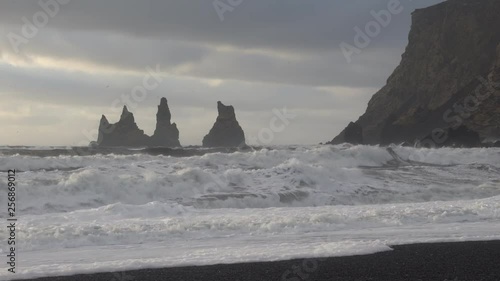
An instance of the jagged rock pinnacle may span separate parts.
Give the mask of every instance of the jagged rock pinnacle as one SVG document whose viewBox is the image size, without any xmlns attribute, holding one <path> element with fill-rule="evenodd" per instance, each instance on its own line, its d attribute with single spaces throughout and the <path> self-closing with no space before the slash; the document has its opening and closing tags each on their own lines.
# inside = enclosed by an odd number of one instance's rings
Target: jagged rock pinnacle
<svg viewBox="0 0 500 281">
<path fill-rule="evenodd" d="M 102 115 L 100 122 L 98 140 L 97 142 L 99 146 L 144 146 L 148 145 L 149 137 L 145 135 L 143 130 L 140 130 L 134 120 L 133 114 L 129 112 L 127 107 L 124 105 L 120 120 L 114 124 L 110 124 L 105 116 L 106 115 Z"/>
<path fill-rule="evenodd" d="M 214 125 L 209 134 L 204 137 L 203 142 L 203 146 L 208 147 L 237 147 L 245 145 L 245 138 L 244 133 L 237 120 L 235 114 L 234 107 L 230 105 L 228 106 L 224 105 L 222 102 L 218 101 L 217 104 L 218 112 L 218 116 Z"/>
<path fill-rule="evenodd" d="M 160 101 L 160 105 L 158 107 L 157 118 L 157 122 L 155 131 L 151 139 L 151 145 L 155 146 L 178 147 L 180 146 L 179 137 L 179 132 L 175 123 L 171 124 L 171 114 L 169 108 L 167 99 L 163 97 Z"/>
</svg>

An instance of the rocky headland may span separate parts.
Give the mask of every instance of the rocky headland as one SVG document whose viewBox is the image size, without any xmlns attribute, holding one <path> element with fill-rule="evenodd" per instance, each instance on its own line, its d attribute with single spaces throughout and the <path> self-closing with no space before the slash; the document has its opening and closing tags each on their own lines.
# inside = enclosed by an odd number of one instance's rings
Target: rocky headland
<svg viewBox="0 0 500 281">
<path fill-rule="evenodd" d="M 350 125 L 329 143 L 358 142 L 362 139 L 363 144 L 377 144 L 404 143 L 412 145 L 416 144 L 428 147 L 451 146 L 462 146 L 466 147 L 479 146 L 484 139 L 500 139 L 500 16 L 500 0 L 450 0 L 434 6 L 414 11 L 408 45 L 403 55 L 400 64 L 388 79 L 386 85 L 372 97 L 365 112 L 357 121 Z M 362 138 L 357 136 L 361 130 Z"/>
</svg>

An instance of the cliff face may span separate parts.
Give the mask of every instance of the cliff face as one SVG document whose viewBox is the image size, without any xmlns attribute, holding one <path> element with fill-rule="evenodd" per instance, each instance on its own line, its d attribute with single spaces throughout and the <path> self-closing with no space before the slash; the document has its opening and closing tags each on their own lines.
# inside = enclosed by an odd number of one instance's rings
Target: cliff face
<svg viewBox="0 0 500 281">
<path fill-rule="evenodd" d="M 438 132 L 442 129 L 456 129 L 462 125 L 478 133 L 483 138 L 500 138 L 500 0 L 450 0 L 434 6 L 414 11 L 412 18 L 412 27 L 409 36 L 409 42 L 400 64 L 388 79 L 386 85 L 372 97 L 365 113 L 355 122 L 363 129 L 363 139 L 365 144 L 384 144 L 406 142 L 411 143 Z M 345 141 L 343 130 L 331 143 L 341 143 Z"/>
</svg>

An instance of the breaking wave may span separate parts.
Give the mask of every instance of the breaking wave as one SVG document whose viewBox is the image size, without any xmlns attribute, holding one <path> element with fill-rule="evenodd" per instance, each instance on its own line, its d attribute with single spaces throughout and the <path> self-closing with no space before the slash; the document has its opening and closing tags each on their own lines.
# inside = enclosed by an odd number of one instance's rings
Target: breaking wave
<svg viewBox="0 0 500 281">
<path fill-rule="evenodd" d="M 212 150 L 190 148 L 191 156 L 179 157 L 157 153 L 166 149 L 152 149 L 129 150 L 125 153 L 101 153 L 90 155 L 63 155 L 51 148 L 31 149 L 37 155 L 30 155 L 17 148 L 3 148 L 0 158 L 0 170 L 18 169 L 19 198 L 23 198 L 22 213 L 66 212 L 118 204 L 142 205 L 153 202 L 191 207 L 195 209 L 293 207 L 306 207 L 336 205 L 356 205 L 461 200 L 485 198 L 500 195 L 499 167 L 500 149 L 490 148 L 464 149 L 420 149 L 405 147 L 391 147 L 338 145 L 340 146 L 309 146 L 273 147 L 244 151 Z M 46 151 L 43 156 L 39 151 Z"/>
</svg>

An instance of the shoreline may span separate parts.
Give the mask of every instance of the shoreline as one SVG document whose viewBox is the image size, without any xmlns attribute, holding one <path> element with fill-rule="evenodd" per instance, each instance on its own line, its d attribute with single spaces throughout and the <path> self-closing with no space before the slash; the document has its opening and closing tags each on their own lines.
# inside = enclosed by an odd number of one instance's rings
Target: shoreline
<svg viewBox="0 0 500 281">
<path fill-rule="evenodd" d="M 500 239 L 491 241 L 450 242 L 417 244 L 390 246 L 394 250 L 366 255 L 310 259 L 302 259 L 268 262 L 259 262 L 232 264 L 145 269 L 116 272 L 109 272 L 29 279 L 13 279 L 17 280 L 56 281 L 71 280 L 78 281 L 97 280 L 109 281 L 144 280 L 215 281 L 260 281 L 283 280 L 292 281 L 341 280 L 444 280 L 455 281 L 462 280 L 466 281 L 477 280 L 500 280 Z"/>
</svg>

